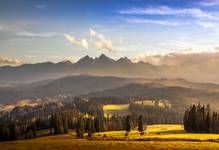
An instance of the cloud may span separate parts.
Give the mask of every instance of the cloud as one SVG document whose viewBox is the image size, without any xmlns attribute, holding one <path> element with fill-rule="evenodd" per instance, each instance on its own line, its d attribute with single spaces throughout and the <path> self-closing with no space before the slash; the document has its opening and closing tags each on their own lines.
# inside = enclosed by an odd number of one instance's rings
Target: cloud
<svg viewBox="0 0 219 150">
<path fill-rule="evenodd" d="M 5 57 L 0 57 L 0 65 L 7 65 L 5 64 L 12 65 L 18 65 L 23 63 L 23 62 L 17 59 L 13 59 Z"/>
<path fill-rule="evenodd" d="M 43 9 L 47 8 L 47 5 L 43 4 L 38 4 L 34 6 L 35 8 L 39 9 Z"/>
<path fill-rule="evenodd" d="M 196 66 L 206 66 L 211 67 L 219 65 L 219 51 L 217 47 L 211 51 L 208 52 L 208 51 L 199 52 L 194 50 L 190 48 L 177 53 L 178 52 L 168 53 L 162 53 L 164 54 L 158 53 L 153 53 L 139 54 L 132 60 L 136 62 L 141 61 L 142 61 L 156 65 L 160 65 L 179 66 L 188 66 L 190 67 L 195 65 Z"/>
<path fill-rule="evenodd" d="M 94 44 L 96 47 L 96 48 L 101 50 L 104 49 L 109 51 L 110 52 L 116 52 L 116 49 L 113 47 L 112 42 L 110 38 L 107 38 L 103 35 L 94 30 L 95 29 L 90 28 L 89 31 L 90 31 L 90 35 L 93 39 L 94 37 Z"/>
<path fill-rule="evenodd" d="M 64 36 L 67 41 L 74 45 L 78 45 L 87 49 L 91 46 L 95 46 L 94 47 L 100 50 L 107 50 L 107 51 L 112 53 L 116 52 L 116 50 L 113 46 L 112 41 L 110 38 L 106 38 L 103 34 L 98 33 L 98 32 L 91 28 L 89 28 L 89 33 L 90 39 L 88 43 L 88 40 L 84 38 L 80 39 L 77 39 L 76 37 L 68 35 L 69 34 L 65 34 Z M 118 43 L 122 45 L 123 39 L 121 36 L 118 40 Z"/>
<path fill-rule="evenodd" d="M 199 3 L 200 5 L 209 7 L 213 6 L 213 7 L 215 6 L 219 6 L 219 0 L 206 0 L 202 1 Z"/>
<path fill-rule="evenodd" d="M 64 36 L 68 42 L 69 42 L 74 45 L 78 45 L 84 48 L 88 49 L 89 48 L 89 44 L 86 38 L 85 40 L 84 38 L 82 39 L 77 40 L 79 39 L 77 39 L 73 36 L 71 36 L 67 34 L 64 35 Z"/>
<path fill-rule="evenodd" d="M 119 11 L 120 14 L 135 14 L 143 15 L 141 14 L 152 15 L 169 15 L 186 16 L 191 16 L 197 18 L 202 18 L 215 19 L 215 16 L 207 12 L 205 12 L 198 8 L 173 8 L 166 6 L 160 6 L 158 7 L 154 7 L 156 8 L 151 7 L 141 8 L 131 8 L 124 10 Z"/>
<path fill-rule="evenodd" d="M 145 19 L 137 18 L 133 18 L 131 19 L 127 19 L 125 20 L 129 23 L 144 24 L 155 24 L 169 26 L 178 26 L 183 24 L 178 22 L 166 20 L 157 20 Z"/>
<path fill-rule="evenodd" d="M 217 28 L 218 27 L 218 23 L 214 22 L 204 21 L 197 21 L 197 24 L 202 27 L 205 28 Z"/>
<path fill-rule="evenodd" d="M 16 33 L 17 36 L 30 37 L 39 37 L 50 38 L 56 35 L 56 33 L 52 32 L 39 33 L 35 33 L 26 31 L 20 31 Z"/>
</svg>

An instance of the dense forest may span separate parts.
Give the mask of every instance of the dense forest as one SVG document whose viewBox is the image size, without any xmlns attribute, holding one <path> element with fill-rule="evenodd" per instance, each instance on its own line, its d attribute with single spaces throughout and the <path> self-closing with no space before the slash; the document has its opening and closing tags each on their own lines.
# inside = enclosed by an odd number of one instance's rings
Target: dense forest
<svg viewBox="0 0 219 150">
<path fill-rule="evenodd" d="M 185 111 L 184 118 L 184 125 L 185 131 L 189 132 L 200 133 L 219 133 L 219 113 L 211 110 L 209 105 L 205 106 L 201 106 L 200 104 L 196 105 L 193 105 Z"/>
<path fill-rule="evenodd" d="M 88 133 L 88 137 L 91 137 L 94 132 L 126 130 L 128 132 L 133 129 L 139 129 L 139 132 L 143 132 L 146 124 L 178 124 L 184 122 L 185 130 L 189 132 L 205 132 L 218 133 L 218 128 L 219 118 L 216 112 L 211 113 L 209 106 L 205 107 L 200 105 L 196 106 L 194 105 L 187 110 L 173 105 L 171 107 L 163 102 L 164 106 L 162 107 L 158 106 L 159 101 L 155 101 L 155 106 L 144 105 L 143 103 L 136 103 L 131 99 L 113 99 L 112 97 L 94 98 L 89 99 L 77 97 L 67 97 L 69 98 L 58 102 L 49 102 L 35 107 L 25 106 L 17 106 L 10 112 L 0 115 L 0 140 L 2 141 L 22 139 L 28 139 L 43 136 L 65 134 L 69 132 L 69 130 L 75 132 L 78 138 L 83 138 L 84 133 Z M 126 104 L 129 103 L 129 115 L 123 115 L 113 114 L 114 115 L 104 114 L 103 107 L 106 104 Z M 50 131 L 45 134 L 41 134 L 41 131 Z M 184 111 L 185 112 L 184 119 L 183 117 Z"/>
</svg>

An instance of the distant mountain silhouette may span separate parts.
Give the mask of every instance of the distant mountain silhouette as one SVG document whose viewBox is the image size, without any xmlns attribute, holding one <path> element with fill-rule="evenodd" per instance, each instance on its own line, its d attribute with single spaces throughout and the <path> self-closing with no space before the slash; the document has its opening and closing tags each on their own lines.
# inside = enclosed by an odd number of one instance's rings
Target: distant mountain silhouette
<svg viewBox="0 0 219 150">
<path fill-rule="evenodd" d="M 60 78 L 65 76 L 74 75 L 85 74 L 96 75 L 100 75 L 128 77 L 151 77 L 151 75 L 156 76 L 153 74 L 159 74 L 159 67 L 146 63 L 134 63 L 126 57 L 115 60 L 110 58 L 103 54 L 96 58 L 89 57 L 88 55 L 82 58 L 76 63 L 71 63 L 70 61 L 66 61 L 57 63 L 53 63 L 49 62 L 33 64 L 26 64 L 19 66 L 13 67 L 15 66 L 8 66 L 0 67 L 0 83 L 8 84 L 9 83 L 14 84 L 18 84 L 29 83 L 38 81 L 43 80 Z"/>
<path fill-rule="evenodd" d="M 126 57 L 122 57 L 117 60 L 110 58 L 103 54 L 102 53 L 99 57 L 93 58 L 87 55 L 79 60 L 75 63 L 71 63 L 70 61 L 65 61 L 57 63 L 48 62 L 42 63 L 30 64 L 26 64 L 18 66 L 6 66 L 0 67 L 0 85 L 29 83 L 44 80 L 61 78 L 62 77 L 76 75 L 87 74 L 97 76 L 110 76 L 140 78 L 184 78 L 193 81 L 200 82 L 204 82 L 219 83 L 219 72 L 216 66 L 210 67 L 212 68 L 208 71 L 205 70 L 210 68 L 201 65 L 204 63 L 199 64 L 189 65 L 187 64 L 179 66 L 174 66 L 162 65 L 160 66 L 154 65 L 140 61 L 136 63 L 132 61 Z"/>
</svg>

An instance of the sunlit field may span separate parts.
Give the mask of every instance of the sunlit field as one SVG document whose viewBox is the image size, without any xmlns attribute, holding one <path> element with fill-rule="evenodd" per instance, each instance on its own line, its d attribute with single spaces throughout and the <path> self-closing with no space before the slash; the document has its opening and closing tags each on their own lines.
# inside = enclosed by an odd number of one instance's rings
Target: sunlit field
<svg viewBox="0 0 219 150">
<path fill-rule="evenodd" d="M 137 130 L 132 130 L 127 137 L 125 135 L 125 131 L 113 131 L 107 132 L 95 133 L 92 139 L 87 139 L 86 133 L 84 139 L 76 139 L 74 131 L 68 134 L 64 135 L 43 137 L 30 140 L 15 141 L 9 142 L 4 142 L 0 143 L 0 146 L 2 150 L 16 149 L 20 150 L 27 149 L 35 150 L 36 149 L 66 149 L 64 150 L 73 149 L 79 149 L 83 150 L 90 149 L 94 150 L 103 149 L 111 149 L 115 150 L 126 149 L 219 149 L 219 142 L 218 144 L 219 135 L 215 134 L 193 134 L 185 133 L 182 125 L 149 125 L 146 130 L 144 135 L 140 135 Z"/>
<path fill-rule="evenodd" d="M 118 105 L 114 104 L 116 105 L 105 105 L 103 106 L 104 114 L 106 117 L 107 115 L 112 116 L 113 114 L 122 115 L 128 115 L 130 113 L 128 109 L 129 108 L 129 104 L 124 104 Z"/>
<path fill-rule="evenodd" d="M 122 116 L 130 114 L 129 109 L 128 111 L 129 105 L 130 104 L 111 104 L 109 105 L 105 105 L 103 106 L 104 114 L 106 117 L 107 115 L 112 116 L 113 114 L 120 115 L 124 115 Z M 143 100 L 141 101 L 136 101 L 133 103 L 146 106 L 155 106 L 156 104 L 156 101 L 148 100 Z M 161 99 L 157 104 L 159 107 L 163 107 L 168 106 L 166 107 L 171 107 L 171 105 L 166 101 L 165 100 L 165 104 Z"/>
<path fill-rule="evenodd" d="M 215 140 L 219 139 L 219 134 L 199 134 L 185 133 L 182 125 L 148 125 L 144 135 L 140 135 L 140 133 L 136 130 L 132 130 L 126 138 L 126 140 L 150 140 L 193 140 Z M 115 139 L 124 139 L 125 137 L 125 131 L 112 131 L 108 132 L 95 133 L 94 136 L 95 137 L 103 137 L 104 135 L 110 139 L 110 138 Z"/>
</svg>

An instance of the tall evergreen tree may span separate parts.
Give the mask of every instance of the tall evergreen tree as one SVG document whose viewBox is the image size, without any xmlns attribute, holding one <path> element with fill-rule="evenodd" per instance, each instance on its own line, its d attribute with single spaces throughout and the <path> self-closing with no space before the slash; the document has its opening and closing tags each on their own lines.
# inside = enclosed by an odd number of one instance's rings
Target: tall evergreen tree
<svg viewBox="0 0 219 150">
<path fill-rule="evenodd" d="M 9 128 L 10 132 L 10 139 L 13 140 L 17 140 L 18 138 L 18 129 L 16 124 L 14 123 L 12 123 Z"/>
<path fill-rule="evenodd" d="M 34 137 L 38 136 L 37 135 L 37 130 L 36 123 L 35 121 L 32 125 L 33 138 Z"/>
<path fill-rule="evenodd" d="M 94 126 L 93 128 L 93 122 L 91 118 L 88 118 L 87 121 L 86 127 L 87 129 L 88 137 L 92 137 L 94 130 L 93 131 Z"/>
<path fill-rule="evenodd" d="M 138 130 L 139 132 L 143 132 L 144 131 L 143 118 L 141 114 L 138 119 Z"/>
<path fill-rule="evenodd" d="M 83 118 L 81 116 L 78 120 L 78 121 L 76 129 L 76 134 L 77 138 L 83 138 L 85 129 L 84 122 Z"/>
<path fill-rule="evenodd" d="M 126 122 L 125 127 L 126 132 L 130 132 L 131 130 L 131 122 L 129 114 L 126 118 Z"/>
<path fill-rule="evenodd" d="M 67 134 L 68 132 L 68 119 L 66 115 L 62 118 L 64 118 L 63 121 L 64 130 L 64 134 Z"/>
</svg>

